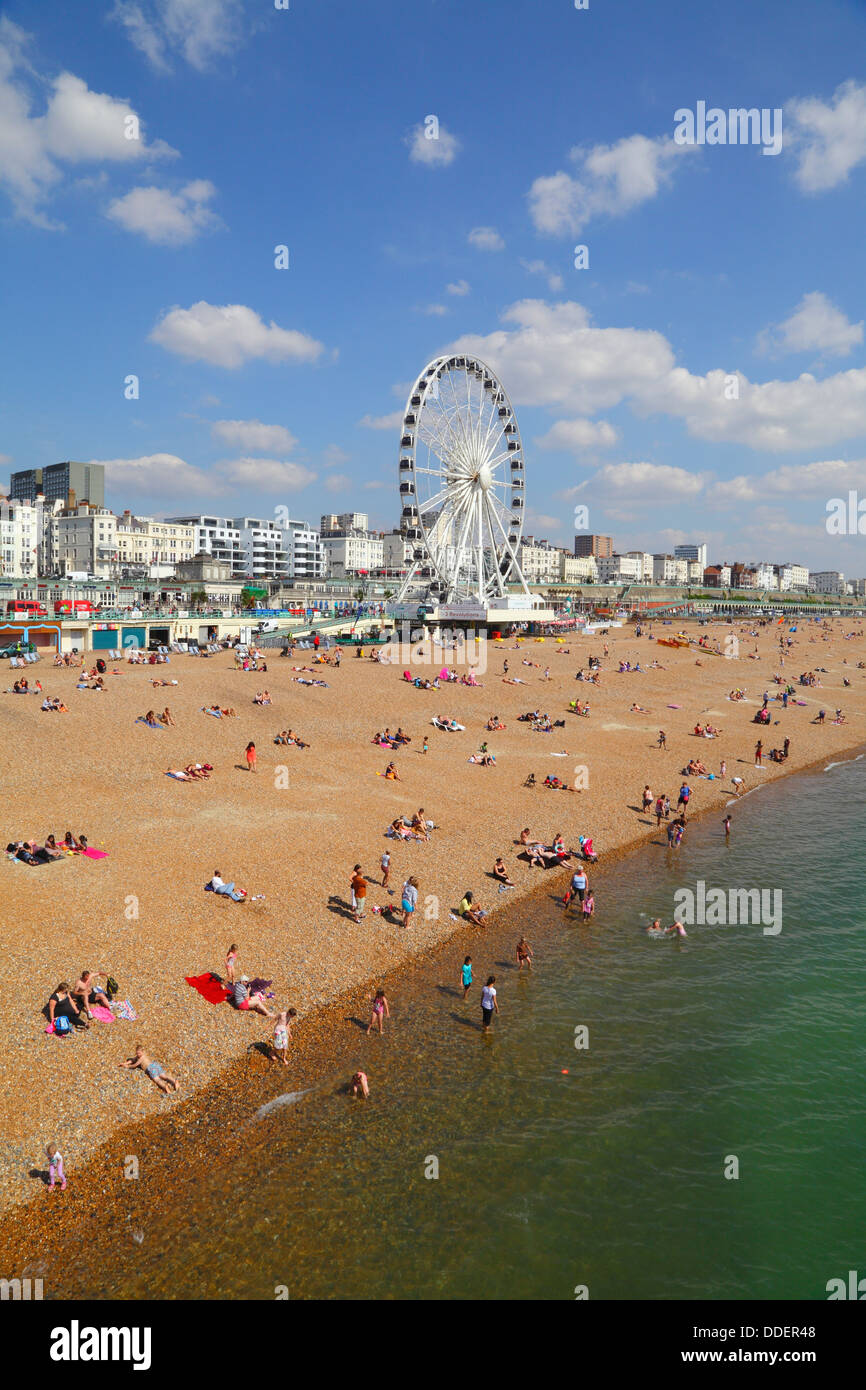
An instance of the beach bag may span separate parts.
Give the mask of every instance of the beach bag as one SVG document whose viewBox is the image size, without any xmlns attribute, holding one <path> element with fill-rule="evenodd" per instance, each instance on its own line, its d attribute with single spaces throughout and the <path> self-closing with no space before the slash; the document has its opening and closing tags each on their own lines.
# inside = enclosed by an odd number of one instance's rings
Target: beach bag
<svg viewBox="0 0 866 1390">
<path fill-rule="evenodd" d="M 71 1031 L 71 1024 L 69 1018 L 64 1015 L 55 1016 L 54 1025 L 55 1036 L 67 1036 Z"/>
<path fill-rule="evenodd" d="M 113 976 L 109 975 L 106 981 L 106 993 L 110 1001 L 119 993 L 119 987 L 118 983 Z"/>
</svg>

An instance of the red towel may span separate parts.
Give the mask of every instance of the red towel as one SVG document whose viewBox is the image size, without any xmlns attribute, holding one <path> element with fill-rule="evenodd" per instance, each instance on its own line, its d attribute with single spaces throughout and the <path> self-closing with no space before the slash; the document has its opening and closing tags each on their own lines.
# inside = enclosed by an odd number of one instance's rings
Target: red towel
<svg viewBox="0 0 866 1390">
<path fill-rule="evenodd" d="M 230 992 L 220 981 L 216 976 L 209 972 L 196 977 L 185 977 L 186 982 L 195 989 L 210 1003 L 216 1004 L 226 1001 L 230 996 Z"/>
<path fill-rule="evenodd" d="M 82 852 L 88 857 L 92 859 L 100 859 L 104 857 L 108 857 L 108 852 L 95 849 L 96 848 L 87 848 Z"/>
</svg>

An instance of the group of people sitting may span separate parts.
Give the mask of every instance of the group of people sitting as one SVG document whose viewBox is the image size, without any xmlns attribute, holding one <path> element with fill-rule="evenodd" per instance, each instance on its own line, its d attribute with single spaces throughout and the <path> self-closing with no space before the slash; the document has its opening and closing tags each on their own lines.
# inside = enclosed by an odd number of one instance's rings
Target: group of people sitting
<svg viewBox="0 0 866 1390">
<path fill-rule="evenodd" d="M 82 970 L 74 985 L 64 981 L 60 982 L 50 997 L 43 1011 L 48 1021 L 49 1031 L 63 1032 L 72 1027 L 83 1029 L 89 1028 L 95 1016 L 93 1008 L 109 1008 L 111 999 L 117 988 L 111 976 L 101 971 Z M 99 983 L 100 979 L 107 981 L 105 987 Z M 65 1027 L 59 1024 L 58 1020 L 65 1020 Z"/>
<path fill-rule="evenodd" d="M 542 785 L 549 789 L 559 789 L 573 792 L 576 788 L 571 787 L 564 781 L 555 775 L 548 774 L 544 779 Z"/>
<path fill-rule="evenodd" d="M 288 729 L 280 732 L 274 740 L 275 744 L 296 746 L 302 749 L 309 748 L 309 743 L 303 741 L 300 737 L 296 735 L 292 729 Z"/>
<path fill-rule="evenodd" d="M 270 706 L 272 702 L 269 691 L 268 690 L 264 690 L 256 693 L 253 702 L 261 706 Z"/>
<path fill-rule="evenodd" d="M 236 655 L 235 660 L 235 665 L 236 669 L 246 671 L 267 672 L 267 662 L 263 659 L 259 660 L 258 655 L 251 654 L 241 657 Z"/>
<path fill-rule="evenodd" d="M 57 653 L 54 658 L 53 663 L 53 667 L 75 667 L 81 664 L 82 659 L 74 653 Z"/>
<path fill-rule="evenodd" d="M 201 711 L 216 717 L 236 717 L 236 711 L 232 708 L 222 708 L 217 704 L 206 707 L 201 707 Z"/>
<path fill-rule="evenodd" d="M 487 731 L 493 732 L 503 730 L 505 730 L 506 726 L 499 718 L 497 714 L 491 714 L 487 722 L 486 727 Z"/>
<path fill-rule="evenodd" d="M 578 699 L 569 702 L 569 711 L 579 716 L 590 717 L 590 707 L 589 702 L 582 702 Z"/>
<path fill-rule="evenodd" d="M 147 653 L 136 647 L 131 646 L 128 650 L 127 660 L 129 664 L 148 664 L 152 665 L 161 664 L 168 664 L 169 658 L 166 654 L 158 652 Z"/>
<path fill-rule="evenodd" d="M 752 722 L 753 722 L 759 725 L 769 725 L 771 721 L 771 715 L 769 709 L 765 707 L 755 713 Z"/>
<path fill-rule="evenodd" d="M 422 689 L 426 690 L 439 689 L 440 683 L 440 677 L 437 675 L 432 682 L 428 678 L 422 679 L 417 676 L 413 678 L 409 670 L 403 671 L 403 679 L 414 686 L 417 689 Z"/>
<path fill-rule="evenodd" d="M 693 732 L 695 736 L 700 737 L 711 738 L 719 736 L 724 731 L 708 722 L 703 726 L 699 721 L 695 726 Z"/>
<path fill-rule="evenodd" d="M 701 776 L 706 776 L 708 771 L 706 766 L 703 761 L 697 758 L 692 758 L 682 770 L 682 775 Z"/>
<path fill-rule="evenodd" d="M 75 836 L 68 830 L 59 845 L 53 833 L 48 835 L 42 847 L 35 840 L 11 842 L 6 846 L 6 855 L 30 866 L 49 863 L 73 853 L 83 853 L 89 848 L 86 835 Z"/>
<path fill-rule="evenodd" d="M 429 841 L 431 831 L 437 828 L 432 820 L 427 819 L 423 806 L 410 817 L 398 817 L 393 820 L 386 833 L 389 837 L 396 838 L 406 841 L 413 840 L 424 842 Z"/>
<path fill-rule="evenodd" d="M 7 689 L 5 693 L 33 693 L 38 694 L 42 693 L 42 687 L 38 678 L 31 687 L 26 677 L 16 679 L 11 688 Z"/>
<path fill-rule="evenodd" d="M 407 735 L 403 732 L 400 726 L 393 735 L 387 726 L 383 732 L 377 732 L 372 738 L 371 742 L 376 745 L 396 749 L 411 742 L 411 737 Z"/>
<path fill-rule="evenodd" d="M 146 714 L 138 717 L 137 722 L 142 722 L 153 728 L 157 728 L 161 725 L 168 727 L 174 727 L 175 723 L 174 719 L 168 707 L 165 707 L 163 712 L 158 714 L 153 710 L 148 710 Z"/>
<path fill-rule="evenodd" d="M 58 697 L 51 697 L 45 696 L 40 709 L 44 712 L 68 712 L 68 708 L 62 700 Z"/>
</svg>

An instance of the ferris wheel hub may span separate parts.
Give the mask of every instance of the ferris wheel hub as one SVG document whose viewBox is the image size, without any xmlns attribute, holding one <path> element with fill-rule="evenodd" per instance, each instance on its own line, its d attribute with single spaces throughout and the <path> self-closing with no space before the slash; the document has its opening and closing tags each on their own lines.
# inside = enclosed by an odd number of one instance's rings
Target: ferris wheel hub
<svg viewBox="0 0 866 1390">
<path fill-rule="evenodd" d="M 485 493 L 489 491 L 493 481 L 493 476 L 489 465 L 485 463 L 478 471 L 475 476 L 475 481 L 478 487 Z"/>
</svg>

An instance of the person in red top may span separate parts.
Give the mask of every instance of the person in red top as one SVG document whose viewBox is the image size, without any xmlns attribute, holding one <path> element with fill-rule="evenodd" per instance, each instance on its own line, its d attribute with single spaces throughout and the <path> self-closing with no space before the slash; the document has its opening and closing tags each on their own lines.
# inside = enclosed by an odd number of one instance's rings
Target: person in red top
<svg viewBox="0 0 866 1390">
<path fill-rule="evenodd" d="M 364 916 L 365 902 L 367 890 L 367 882 L 361 871 L 361 864 L 355 864 L 350 886 L 352 893 L 352 906 L 356 922 L 360 922 Z"/>
</svg>

